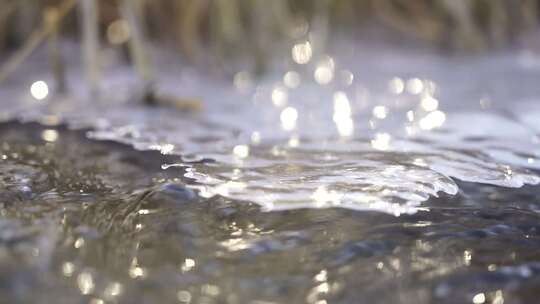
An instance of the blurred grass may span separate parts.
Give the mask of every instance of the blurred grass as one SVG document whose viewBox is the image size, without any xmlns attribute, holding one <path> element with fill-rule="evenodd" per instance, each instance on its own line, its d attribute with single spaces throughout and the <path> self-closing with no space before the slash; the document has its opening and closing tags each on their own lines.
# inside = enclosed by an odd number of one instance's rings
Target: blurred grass
<svg viewBox="0 0 540 304">
<path fill-rule="evenodd" d="M 523 37 L 537 30 L 538 26 L 539 0 L 296 0 L 143 0 L 144 28 L 153 43 L 159 43 L 177 49 L 187 60 L 198 61 L 205 54 L 211 54 L 213 58 L 224 61 L 234 58 L 252 58 L 255 63 L 262 66 L 268 57 L 283 45 L 307 37 L 307 31 L 317 30 L 331 37 L 333 33 L 348 33 L 354 36 L 373 28 L 383 29 L 385 33 L 402 40 L 410 40 L 457 52 L 480 52 L 515 45 Z M 40 27 L 42 15 L 46 7 L 60 4 L 58 0 L 0 0 L 0 53 L 19 47 L 36 27 Z M 121 16 L 119 9 L 121 0 L 97 0 L 99 4 L 100 31 L 104 42 L 107 27 Z M 62 24 L 62 36 L 78 37 L 78 17 L 72 13 Z"/>
</svg>

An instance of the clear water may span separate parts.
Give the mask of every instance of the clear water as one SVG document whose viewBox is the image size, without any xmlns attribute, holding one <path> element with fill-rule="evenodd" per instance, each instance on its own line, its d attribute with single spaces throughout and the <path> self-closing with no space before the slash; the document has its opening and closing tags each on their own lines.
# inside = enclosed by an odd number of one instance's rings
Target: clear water
<svg viewBox="0 0 540 304">
<path fill-rule="evenodd" d="M 17 117 L 23 121 L 40 121 L 47 124 L 65 123 L 73 129 L 87 128 L 89 138 L 115 141 L 131 145 L 138 150 L 152 150 L 183 156 L 178 163 L 163 163 L 163 169 L 179 166 L 185 168 L 190 187 L 207 199 L 219 194 L 230 199 L 252 201 L 267 210 L 338 207 L 360 210 L 375 210 L 392 214 L 413 213 L 427 206 L 423 202 L 441 193 L 453 195 L 458 191 L 456 180 L 508 187 L 540 184 L 540 178 L 528 170 L 540 168 L 539 122 L 540 110 L 538 80 L 540 57 L 530 53 L 514 53 L 467 59 L 451 58 L 422 53 L 393 52 L 367 49 L 339 55 L 339 60 L 324 54 L 314 59 L 312 64 L 269 74 L 273 75 L 256 81 L 244 72 L 238 73 L 230 83 L 215 81 L 191 71 L 178 75 L 163 69 L 159 92 L 201 101 L 206 109 L 199 113 L 182 113 L 170 107 L 149 108 L 136 103 L 137 81 L 120 68 L 108 77 L 99 99 L 79 96 L 56 98 L 38 102 L 27 96 L 27 104 L 20 102 L 20 94 L 6 116 L 8 120 Z"/>
<path fill-rule="evenodd" d="M 58 136 L 53 144 L 42 139 L 54 129 L 35 125 L 5 124 L 0 127 L 2 142 L 0 224 L 0 294 L 2 303 L 322 303 L 466 303 L 484 298 L 490 303 L 535 303 L 540 282 L 539 235 L 540 192 L 537 187 L 510 188 L 457 181 L 459 193 L 426 200 L 423 210 L 397 217 L 386 213 L 355 211 L 344 209 L 305 209 L 265 212 L 253 203 L 216 196 L 206 200 L 182 185 L 191 181 L 182 177 L 187 169 L 179 167 L 162 170 L 160 164 L 179 161 L 178 156 L 164 156 L 156 152 L 140 152 L 116 143 L 89 141 L 83 133 L 54 128 Z"/>
<path fill-rule="evenodd" d="M 538 189 L 540 114 L 537 56 L 528 53 L 508 54 L 465 60 L 421 54 L 399 54 L 368 49 L 340 55 L 340 61 L 319 55 L 311 64 L 294 69 L 301 81 L 296 88 L 283 70 L 256 82 L 238 73 L 234 85 L 213 82 L 190 71 L 179 77 L 163 72 L 162 90 L 203 100 L 206 109 L 195 116 L 165 107 L 150 108 L 134 103 L 136 82 L 120 70 L 108 78 L 103 95 L 98 100 L 82 96 L 33 100 L 26 90 L 10 93 L 2 113 L 5 121 L 41 122 L 37 124 L 5 123 L 2 127 L 2 181 L 0 219 L 0 301 L 12 302 L 175 303 L 527 303 L 536 301 L 540 269 L 538 254 Z"/>
</svg>

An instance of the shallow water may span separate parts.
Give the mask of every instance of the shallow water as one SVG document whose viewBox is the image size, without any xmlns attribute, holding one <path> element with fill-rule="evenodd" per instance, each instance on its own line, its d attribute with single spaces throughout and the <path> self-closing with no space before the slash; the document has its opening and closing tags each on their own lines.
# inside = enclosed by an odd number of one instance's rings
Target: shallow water
<svg viewBox="0 0 540 304">
<path fill-rule="evenodd" d="M 0 298 L 2 303 L 337 303 L 474 303 L 532 303 L 536 302 L 540 280 L 540 193 L 537 187 L 510 188 L 457 181 L 460 190 L 453 196 L 443 194 L 438 198 L 429 198 L 425 208 L 411 215 L 395 216 L 377 212 L 340 209 L 307 209 L 265 212 L 252 203 L 232 200 L 220 196 L 204 199 L 183 185 L 192 181 L 182 176 L 186 168 L 174 167 L 162 171 L 161 164 L 179 162 L 178 156 L 165 156 L 157 152 L 140 152 L 116 143 L 91 141 L 85 138 L 84 132 L 28 124 L 24 125 L 11 123 L 0 126 L 2 165 L 0 216 Z"/>
<path fill-rule="evenodd" d="M 540 57 L 531 53 L 505 53 L 476 58 L 451 58 L 429 53 L 356 48 L 348 55 L 345 46 L 339 57 L 319 54 L 306 66 L 286 64 L 284 69 L 257 80 L 245 72 L 239 72 L 230 83 L 210 78 L 189 70 L 178 75 L 163 68 L 157 91 L 185 98 L 200 98 L 205 109 L 198 113 L 182 113 L 170 107 L 147 107 L 137 101 L 138 84 L 130 72 L 119 68 L 108 74 L 101 96 L 53 96 L 43 101 L 35 101 L 24 88 L 8 100 L 4 114 L 5 120 L 37 121 L 47 125 L 64 123 L 73 129 L 89 129 L 89 138 L 125 143 L 139 150 L 153 150 L 181 156 L 177 162 L 163 163 L 163 168 L 186 167 L 185 177 L 192 181 L 188 186 L 206 198 L 219 195 L 235 200 L 246 200 L 259 204 L 266 210 L 340 207 L 358 210 L 374 210 L 392 214 L 413 213 L 429 206 L 424 202 L 440 193 L 457 194 L 456 180 L 510 187 L 540 184 L 540 177 L 528 170 L 540 168 L 540 106 L 537 80 L 540 75 Z M 84 92 L 83 81 L 72 80 L 75 92 Z"/>
<path fill-rule="evenodd" d="M 129 72 L 119 68 L 108 74 L 101 96 L 54 96 L 38 101 L 31 97 L 23 80 L 4 92 L 1 133 L 0 246 L 0 302 L 103 303 L 181 303 L 533 303 L 540 283 L 539 202 L 540 139 L 539 56 L 528 53 L 511 53 L 468 59 L 358 48 L 350 54 L 317 54 L 307 66 L 284 65 L 260 80 L 239 72 L 230 85 L 189 71 L 178 74 L 163 68 L 159 90 L 178 96 L 200 98 L 206 109 L 199 113 L 183 113 L 169 107 L 148 107 L 136 102 L 138 83 Z M 74 92 L 84 91 L 83 82 L 76 78 L 70 80 Z"/>
</svg>

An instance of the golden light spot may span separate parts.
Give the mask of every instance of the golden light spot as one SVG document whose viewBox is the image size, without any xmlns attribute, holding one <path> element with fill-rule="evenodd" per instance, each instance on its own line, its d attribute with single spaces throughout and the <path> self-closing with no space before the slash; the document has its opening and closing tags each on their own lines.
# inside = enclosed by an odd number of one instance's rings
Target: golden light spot
<svg viewBox="0 0 540 304">
<path fill-rule="evenodd" d="M 84 247 L 85 241 L 83 238 L 80 237 L 75 241 L 74 246 L 74 247 L 78 249 L 82 247 L 83 245 Z"/>
<path fill-rule="evenodd" d="M 421 129 L 426 130 L 430 130 L 441 127 L 444 123 L 446 119 L 446 116 L 444 112 L 440 111 L 433 111 L 428 114 L 419 121 L 419 125 Z"/>
<path fill-rule="evenodd" d="M 420 94 L 423 90 L 424 88 L 424 84 L 422 80 L 418 78 L 412 78 L 408 80 L 407 79 L 406 87 L 407 91 L 411 94 L 416 95 Z"/>
<path fill-rule="evenodd" d="M 337 192 L 328 190 L 325 186 L 319 186 L 311 196 L 311 197 L 315 202 L 316 206 L 321 207 L 329 203 L 334 205 L 339 204 L 340 200 L 341 200 L 342 194 L 341 194 Z"/>
<path fill-rule="evenodd" d="M 471 262 L 472 258 L 472 254 L 469 250 L 465 250 L 463 256 L 465 265 L 469 266 Z"/>
<path fill-rule="evenodd" d="M 414 165 L 421 167 L 428 167 L 428 164 L 424 159 L 420 158 L 415 158 L 413 162 Z"/>
<path fill-rule="evenodd" d="M 388 111 L 386 107 L 381 105 L 377 106 L 375 106 L 372 111 L 373 116 L 379 119 L 384 119 L 387 117 Z"/>
<path fill-rule="evenodd" d="M 231 191 L 238 191 L 246 188 L 247 184 L 243 182 L 233 181 L 228 181 L 228 182 L 218 185 L 213 191 L 217 194 L 221 195 L 222 196 L 226 196 L 230 195 Z"/>
<path fill-rule="evenodd" d="M 421 106 L 424 110 L 429 112 L 434 111 L 438 109 L 439 104 L 438 100 L 428 95 L 429 96 L 424 96 L 421 100 Z"/>
<path fill-rule="evenodd" d="M 350 105 L 350 102 L 347 96 L 344 92 L 339 91 L 335 93 L 334 92 L 333 99 L 334 111 L 334 115 L 333 117 L 334 121 L 341 119 L 345 117 L 350 117 L 352 113 Z"/>
<path fill-rule="evenodd" d="M 181 269 L 184 273 L 185 272 L 189 271 L 194 268 L 196 264 L 194 260 L 190 258 L 186 258 L 183 263 Z"/>
<path fill-rule="evenodd" d="M 145 271 L 142 267 L 134 266 L 136 267 L 132 267 L 129 269 L 129 273 L 130 277 L 134 278 L 138 278 L 146 276 L 145 275 Z"/>
<path fill-rule="evenodd" d="M 292 59 L 297 63 L 300 64 L 304 64 L 308 63 L 311 59 L 312 55 L 312 49 L 311 45 L 309 41 L 304 41 L 306 42 L 299 43 L 293 46 L 292 50 L 291 51 L 292 55 Z"/>
<path fill-rule="evenodd" d="M 177 292 L 177 298 L 180 302 L 185 303 L 190 303 L 192 298 L 192 297 L 189 291 L 183 290 L 181 290 Z"/>
<path fill-rule="evenodd" d="M 293 135 L 289 138 L 288 143 L 288 145 L 291 147 L 298 147 L 300 143 L 300 139 L 299 139 L 298 135 Z"/>
<path fill-rule="evenodd" d="M 49 92 L 49 88 L 46 82 L 41 80 L 33 83 L 32 84 L 30 88 L 30 92 L 32 96 L 33 97 L 37 100 L 42 100 L 46 98 L 48 96 Z"/>
<path fill-rule="evenodd" d="M 388 150 L 389 146 L 390 146 L 391 136 L 387 133 L 377 133 L 374 138 L 374 139 L 371 140 L 371 145 L 374 149 L 383 151 Z"/>
<path fill-rule="evenodd" d="M 321 270 L 314 278 L 314 280 L 318 282 L 322 282 L 327 281 L 327 271 L 325 270 Z"/>
<path fill-rule="evenodd" d="M 113 298 L 118 296 L 122 293 L 123 287 L 120 283 L 117 282 L 113 282 L 107 286 L 104 293 L 105 293 L 106 297 Z"/>
<path fill-rule="evenodd" d="M 235 87 L 240 91 L 244 92 L 248 90 L 252 87 L 252 81 L 251 77 L 249 73 L 244 71 L 243 71 L 236 73 L 234 76 L 233 82 Z"/>
<path fill-rule="evenodd" d="M 281 112 L 280 117 L 282 128 L 287 131 L 293 130 L 296 126 L 296 122 L 298 117 L 298 113 L 296 109 L 292 107 L 287 107 Z"/>
<path fill-rule="evenodd" d="M 354 133 L 354 121 L 350 118 L 345 118 L 336 123 L 336 125 L 339 135 L 343 137 L 351 137 Z"/>
<path fill-rule="evenodd" d="M 255 145 L 259 144 L 261 141 L 261 134 L 259 132 L 256 131 L 252 132 L 250 139 L 251 137 L 251 143 Z"/>
<path fill-rule="evenodd" d="M 388 88 L 391 93 L 398 95 L 402 93 L 403 93 L 405 86 L 404 82 L 401 78 L 397 77 L 394 77 L 389 81 Z"/>
<path fill-rule="evenodd" d="M 415 117 L 415 115 L 414 111 L 410 110 L 408 112 L 407 110 L 406 117 L 407 115 L 407 119 L 409 122 L 413 122 Z"/>
<path fill-rule="evenodd" d="M 493 296 L 492 304 L 504 304 L 504 299 L 502 290 L 497 290 L 495 293 L 494 298 Z"/>
<path fill-rule="evenodd" d="M 315 79 L 319 84 L 324 85 L 325 85 L 331 82 L 333 78 L 333 71 L 329 68 L 325 66 L 320 66 L 316 68 L 314 75 Z"/>
<path fill-rule="evenodd" d="M 297 88 L 300 84 L 300 75 L 296 72 L 292 71 L 288 71 L 283 77 L 283 81 L 286 87 L 287 86 L 289 88 Z"/>
<path fill-rule="evenodd" d="M 75 270 L 75 267 L 73 263 L 69 262 L 65 262 L 62 266 L 62 271 L 63 275 L 67 277 L 71 277 L 73 274 Z"/>
<path fill-rule="evenodd" d="M 329 292 L 330 288 L 330 285 L 326 282 L 324 282 L 315 287 L 316 292 L 324 294 Z"/>
<path fill-rule="evenodd" d="M 131 35 L 131 34 L 128 22 L 123 19 L 118 19 L 109 24 L 107 28 L 106 35 L 109 42 L 116 45 L 122 44 L 128 41 Z"/>
<path fill-rule="evenodd" d="M 146 215 L 150 214 L 150 210 L 146 209 L 140 209 L 138 212 L 139 215 Z"/>
<path fill-rule="evenodd" d="M 77 279 L 77 283 L 80 290 L 83 295 L 87 295 L 91 293 L 94 289 L 95 285 L 94 284 L 93 278 L 91 274 L 87 272 L 83 272 L 78 275 Z"/>
<path fill-rule="evenodd" d="M 319 85 L 324 85 L 328 84 L 333 80 L 334 76 L 334 62 L 332 58 L 329 57 L 319 63 L 316 68 L 314 73 L 314 77 L 317 83 L 321 84 Z"/>
<path fill-rule="evenodd" d="M 288 94 L 286 89 L 282 87 L 277 87 L 272 90 L 271 97 L 273 104 L 278 107 L 282 107 L 287 105 L 288 98 Z"/>
<path fill-rule="evenodd" d="M 218 296 L 220 293 L 220 289 L 218 286 L 209 284 L 205 284 L 207 285 L 203 285 L 201 288 L 202 293 L 212 296 Z"/>
<path fill-rule="evenodd" d="M 233 148 L 233 153 L 236 157 L 241 158 L 245 158 L 249 156 L 249 146 L 245 145 L 238 145 Z"/>
<path fill-rule="evenodd" d="M 344 70 L 340 72 L 341 78 L 341 79 L 344 85 L 345 84 L 347 86 L 353 85 L 352 84 L 354 80 L 354 74 L 348 70 Z"/>
<path fill-rule="evenodd" d="M 481 304 L 485 303 L 486 299 L 485 294 L 483 293 L 478 293 L 473 297 L 472 302 L 475 304 Z"/>
<path fill-rule="evenodd" d="M 175 146 L 171 144 L 162 144 L 164 145 L 160 145 L 159 151 L 160 149 L 161 154 L 166 155 L 170 154 L 173 150 L 174 150 Z"/>
<path fill-rule="evenodd" d="M 346 137 L 353 135 L 354 131 L 354 122 L 351 117 L 352 113 L 349 100 L 347 96 L 344 92 L 336 92 L 333 97 L 334 107 L 333 120 L 336 125 L 338 132 L 341 136 Z"/>
<path fill-rule="evenodd" d="M 41 135 L 42 139 L 48 142 L 55 142 L 58 138 L 59 135 L 57 131 L 53 129 L 47 129 L 43 131 L 42 131 Z"/>
</svg>

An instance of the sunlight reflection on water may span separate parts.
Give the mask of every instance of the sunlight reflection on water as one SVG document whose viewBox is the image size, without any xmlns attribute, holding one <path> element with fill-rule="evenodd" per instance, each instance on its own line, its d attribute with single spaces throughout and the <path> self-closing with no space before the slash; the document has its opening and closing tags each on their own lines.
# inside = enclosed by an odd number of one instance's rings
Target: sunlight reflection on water
<svg viewBox="0 0 540 304">
<path fill-rule="evenodd" d="M 478 70 L 473 64 L 455 75 L 446 74 L 452 64 L 438 57 L 424 58 L 386 55 L 393 64 L 406 72 L 392 73 L 366 67 L 371 58 L 348 65 L 339 78 L 334 74 L 345 65 L 331 56 L 314 54 L 308 41 L 292 46 L 292 60 L 308 69 L 291 70 L 256 82 L 248 72 L 237 73 L 231 86 L 213 85 L 210 80 L 202 78 L 203 88 L 195 85 L 188 90 L 203 95 L 208 110 L 200 115 L 190 116 L 165 109 L 152 109 L 111 101 L 106 105 L 92 104 L 84 99 L 50 102 L 22 113 L 23 119 L 28 120 L 56 117 L 74 127 L 94 127 L 89 134 L 92 138 L 118 141 L 130 144 L 139 149 L 159 150 L 164 154 L 184 154 L 186 162 L 178 165 L 190 167 L 186 176 L 194 181 L 191 186 L 207 197 L 218 195 L 257 203 L 269 210 L 336 207 L 379 211 L 393 214 L 410 213 L 425 207 L 421 203 L 440 192 L 452 195 L 459 191 L 452 178 L 509 187 L 540 183 L 540 179 L 526 168 L 539 169 L 538 122 L 534 119 L 540 116 L 540 111 L 533 101 L 522 101 L 517 108 L 510 102 L 498 103 L 500 110 L 482 107 L 484 97 L 474 104 L 476 84 L 472 88 L 460 88 L 464 84 L 453 81 Z M 191 163 L 190 159 L 214 159 L 216 163 Z M 427 67 L 436 63 L 440 70 L 430 71 Z M 513 57 L 509 55 L 507 64 L 513 65 Z M 492 86 L 488 83 L 481 91 Z"/>
</svg>

